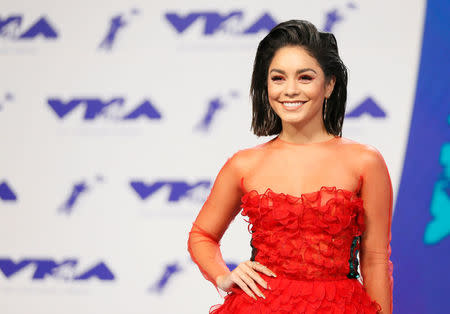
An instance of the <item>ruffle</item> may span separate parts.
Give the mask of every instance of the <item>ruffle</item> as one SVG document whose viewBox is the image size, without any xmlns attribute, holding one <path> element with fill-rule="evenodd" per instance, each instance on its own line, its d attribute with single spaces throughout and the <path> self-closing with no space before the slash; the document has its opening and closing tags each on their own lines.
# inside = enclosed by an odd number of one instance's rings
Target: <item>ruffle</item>
<svg viewBox="0 0 450 314">
<path fill-rule="evenodd" d="M 343 279 L 349 271 L 349 264 L 350 250 L 353 239 L 364 231 L 363 201 L 353 192 L 343 189 L 322 186 L 319 191 L 303 194 L 298 197 L 283 193 L 277 193 L 268 188 L 265 193 L 261 194 L 254 190 L 245 193 L 241 198 L 243 210 L 241 214 L 248 217 L 249 231 L 252 235 L 252 246 L 257 250 L 257 260 L 269 267 L 276 273 L 281 273 L 288 276 L 292 279 Z"/>
<path fill-rule="evenodd" d="M 360 231 L 364 231 L 363 202 L 354 192 L 334 187 L 330 187 L 322 186 L 319 191 L 302 194 L 298 197 L 289 194 L 281 193 L 277 193 L 268 188 L 262 195 L 255 190 L 250 191 L 244 194 L 241 199 L 243 211 L 241 215 L 253 218 L 252 225 L 259 222 L 263 223 L 273 217 L 275 220 L 275 224 L 288 229 L 298 229 L 300 220 L 302 224 L 302 228 L 309 228 L 313 230 L 324 230 L 331 234 L 335 234 L 339 232 L 350 224 L 351 218 L 358 217 L 357 224 Z M 320 203 L 324 195 L 332 195 L 324 204 Z M 320 225 L 316 225 L 317 221 Z"/>
<path fill-rule="evenodd" d="M 250 313 L 255 314 L 308 314 L 312 313 L 321 314 L 361 314 L 376 313 L 381 310 L 381 306 L 370 298 L 366 292 L 364 287 L 359 281 L 351 279 L 322 281 L 306 281 L 292 280 L 285 277 L 279 277 L 273 278 L 260 273 L 261 277 L 269 284 L 272 290 L 268 290 L 258 286 L 267 299 L 259 297 L 255 300 L 246 294 L 243 290 L 238 287 L 233 287 L 231 292 L 225 296 L 225 300 L 223 304 L 218 304 L 211 307 L 209 313 L 216 314 L 246 314 Z"/>
</svg>

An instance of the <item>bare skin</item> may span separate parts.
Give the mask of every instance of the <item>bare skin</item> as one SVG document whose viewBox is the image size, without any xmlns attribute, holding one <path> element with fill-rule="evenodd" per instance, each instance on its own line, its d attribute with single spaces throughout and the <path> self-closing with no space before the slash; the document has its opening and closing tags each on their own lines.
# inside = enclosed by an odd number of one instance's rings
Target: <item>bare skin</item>
<svg viewBox="0 0 450 314">
<path fill-rule="evenodd" d="M 245 292 L 251 297 L 257 300 L 255 294 L 265 299 L 264 295 L 261 291 L 256 284 L 257 283 L 264 288 L 271 290 L 267 283 L 257 272 L 261 272 L 269 276 L 276 277 L 275 273 L 265 266 L 257 262 L 249 261 L 249 260 L 239 264 L 234 270 L 226 275 L 217 276 L 216 280 L 217 286 L 224 291 L 230 291 L 232 287 L 236 284 Z"/>
<path fill-rule="evenodd" d="M 272 108 L 281 119 L 282 127 L 280 138 L 289 142 L 298 143 L 307 143 L 324 141 L 331 138 L 325 128 L 322 116 L 322 105 L 325 99 L 330 97 L 334 88 L 335 80 L 335 76 L 327 79 L 317 60 L 313 57 L 303 48 L 299 46 L 287 46 L 277 50 L 272 60 L 268 70 L 267 85 L 268 100 Z M 298 108 L 294 107 L 287 107 L 283 104 L 295 103 L 299 101 L 306 102 Z"/>
</svg>

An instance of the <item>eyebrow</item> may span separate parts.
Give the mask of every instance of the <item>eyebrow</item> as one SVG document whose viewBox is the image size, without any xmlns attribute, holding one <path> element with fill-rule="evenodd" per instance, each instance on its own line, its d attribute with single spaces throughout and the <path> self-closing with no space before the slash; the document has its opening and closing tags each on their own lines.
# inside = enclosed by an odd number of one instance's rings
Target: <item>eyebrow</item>
<svg viewBox="0 0 450 314">
<path fill-rule="evenodd" d="M 299 74 L 307 71 L 311 71 L 315 73 L 316 74 L 318 73 L 314 70 L 310 68 L 302 68 L 304 69 L 300 69 L 296 71 L 296 74 Z M 270 73 L 272 72 L 276 72 L 286 75 L 286 72 L 282 70 L 274 68 L 274 69 L 271 70 Z"/>
</svg>

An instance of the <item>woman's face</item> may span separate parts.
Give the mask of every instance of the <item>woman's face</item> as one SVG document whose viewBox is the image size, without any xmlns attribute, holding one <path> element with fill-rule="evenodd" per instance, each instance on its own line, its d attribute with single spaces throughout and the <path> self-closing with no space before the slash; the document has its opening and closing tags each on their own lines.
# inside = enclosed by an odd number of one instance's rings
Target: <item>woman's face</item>
<svg viewBox="0 0 450 314">
<path fill-rule="evenodd" d="M 327 85 L 325 75 L 316 59 L 308 54 L 305 49 L 299 46 L 287 46 L 277 50 L 269 67 L 267 80 L 268 98 L 271 106 L 284 123 L 299 123 L 303 124 L 310 123 L 323 123 L 322 114 L 322 107 L 325 96 L 327 98 L 331 95 L 335 81 L 334 76 Z"/>
</svg>

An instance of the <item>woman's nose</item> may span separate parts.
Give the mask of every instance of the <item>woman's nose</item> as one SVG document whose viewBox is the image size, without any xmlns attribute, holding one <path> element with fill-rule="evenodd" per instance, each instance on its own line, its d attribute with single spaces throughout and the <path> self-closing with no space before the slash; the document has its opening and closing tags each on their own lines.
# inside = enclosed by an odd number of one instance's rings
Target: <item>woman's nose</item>
<svg viewBox="0 0 450 314">
<path fill-rule="evenodd" d="M 296 81 L 294 80 L 287 80 L 286 83 L 284 92 L 285 94 L 285 96 L 289 96 L 290 97 L 295 96 L 299 94 L 299 89 Z"/>
</svg>

